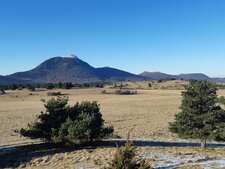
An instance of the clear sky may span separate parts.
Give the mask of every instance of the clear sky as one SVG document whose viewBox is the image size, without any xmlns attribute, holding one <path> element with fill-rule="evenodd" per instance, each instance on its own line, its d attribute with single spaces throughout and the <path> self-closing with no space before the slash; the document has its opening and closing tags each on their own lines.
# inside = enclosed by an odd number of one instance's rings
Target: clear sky
<svg viewBox="0 0 225 169">
<path fill-rule="evenodd" d="M 99 67 L 108 66 L 136 73 L 140 73 L 143 71 L 159 71 L 171 74 L 201 72 L 214 77 L 216 76 L 225 77 L 225 0 L 0 0 L 0 74 L 4 75 L 19 71 L 29 70 L 49 58 L 56 56 L 65 56 L 73 53 L 83 60 L 95 67 Z"/>
</svg>

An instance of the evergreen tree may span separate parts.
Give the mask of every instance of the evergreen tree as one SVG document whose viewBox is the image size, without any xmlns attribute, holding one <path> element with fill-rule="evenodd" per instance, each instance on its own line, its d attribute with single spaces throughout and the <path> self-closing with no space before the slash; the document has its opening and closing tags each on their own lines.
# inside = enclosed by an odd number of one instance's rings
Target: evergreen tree
<svg viewBox="0 0 225 169">
<path fill-rule="evenodd" d="M 61 89 L 63 86 L 62 82 L 59 82 L 58 84 L 58 88 Z"/>
<path fill-rule="evenodd" d="M 31 84 L 27 84 L 26 87 L 27 89 L 31 91 L 35 91 L 35 87 L 32 85 Z"/>
<path fill-rule="evenodd" d="M 186 87 L 186 91 L 182 92 L 181 112 L 175 116 L 175 121 L 170 124 L 170 131 L 174 133 L 178 134 L 179 137 L 184 138 L 199 139 L 201 142 L 201 147 L 204 148 L 206 147 L 206 141 L 209 140 L 221 141 L 225 140 L 225 111 L 217 103 L 218 99 L 217 94 L 217 89 L 215 84 L 205 81 L 190 81 L 190 85 Z"/>
<path fill-rule="evenodd" d="M 68 83 L 63 83 L 62 88 L 65 89 L 70 89 L 74 86 L 73 85 L 70 81 L 69 83 L 67 82 Z"/>
<path fill-rule="evenodd" d="M 18 85 L 17 84 L 13 84 L 11 87 L 11 90 L 15 90 L 18 89 Z"/>
<path fill-rule="evenodd" d="M 55 87 L 54 84 L 50 83 L 49 83 L 47 84 L 46 85 L 46 89 L 50 89 L 50 90 L 54 88 Z"/>
<path fill-rule="evenodd" d="M 42 112 L 37 117 L 36 121 L 28 125 L 28 127 L 24 129 L 23 127 L 20 131 L 20 135 L 34 139 L 41 139 L 49 142 L 60 143 L 65 143 L 78 144 L 91 141 L 101 139 L 110 136 L 113 132 L 113 127 L 104 127 L 104 120 L 100 111 L 99 105 L 95 102 L 89 102 L 87 101 L 79 103 L 78 102 L 72 107 L 68 105 L 68 98 L 64 97 L 56 97 L 58 98 L 53 98 L 46 102 L 43 100 L 45 104 L 46 112 Z"/>
<path fill-rule="evenodd" d="M 132 146 L 132 141 L 131 143 L 128 139 L 125 145 L 125 146 L 118 147 L 113 159 L 109 165 L 110 166 L 104 169 L 151 169 L 151 166 L 143 159 L 139 159 L 135 156 L 137 156 L 135 147 Z"/>
</svg>

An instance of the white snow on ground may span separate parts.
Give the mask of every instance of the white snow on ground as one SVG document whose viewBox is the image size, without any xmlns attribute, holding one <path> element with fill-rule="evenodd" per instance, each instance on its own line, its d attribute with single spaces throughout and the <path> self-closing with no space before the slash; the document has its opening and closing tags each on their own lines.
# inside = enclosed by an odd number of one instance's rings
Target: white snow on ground
<svg viewBox="0 0 225 169">
<path fill-rule="evenodd" d="M 200 154 L 188 153 L 183 152 L 182 154 L 178 152 L 179 153 L 172 153 L 168 150 L 169 151 L 165 151 L 165 149 L 156 149 L 153 148 L 149 149 L 148 148 L 144 149 L 141 150 L 142 154 L 139 158 L 146 159 L 152 161 L 153 159 L 153 167 L 156 169 L 173 169 L 177 167 L 188 166 L 193 166 L 197 165 L 200 166 L 204 169 L 225 169 L 225 157 L 219 155 L 217 156 L 210 156 L 210 157 L 203 154 L 201 156 Z M 140 145 L 141 146 L 145 147 L 150 146 L 162 146 L 161 144 L 165 145 L 166 144 L 174 144 L 178 145 L 184 143 L 169 143 L 149 141 L 140 141 L 135 143 Z M 93 169 L 99 168 L 99 167 L 92 163 L 82 163 L 84 164 L 77 162 L 79 163 L 73 163 L 71 167 L 80 169 L 84 169 L 88 168 Z M 16 147 L 4 146 L 6 147 L 0 147 L 0 153 L 11 152 L 17 151 Z M 223 146 L 222 146 L 218 144 L 219 149 L 224 149 L 225 152 L 225 150 L 224 143 Z M 214 146 L 214 147 L 218 147 L 217 146 L 216 142 Z M 124 141 L 126 140 L 121 140 Z"/>
<path fill-rule="evenodd" d="M 188 155 L 175 156 L 161 155 L 157 155 L 153 157 L 151 156 L 146 157 L 142 156 L 141 158 L 145 158 L 146 159 L 151 158 L 149 159 L 154 159 L 154 166 L 152 166 L 156 169 L 172 169 L 174 168 L 189 165 L 187 166 L 195 165 L 199 165 L 204 169 L 224 169 L 225 167 L 225 158 L 223 159 L 214 159 L 200 155 L 196 155 L 190 154 L 191 155 L 186 154 Z"/>
</svg>

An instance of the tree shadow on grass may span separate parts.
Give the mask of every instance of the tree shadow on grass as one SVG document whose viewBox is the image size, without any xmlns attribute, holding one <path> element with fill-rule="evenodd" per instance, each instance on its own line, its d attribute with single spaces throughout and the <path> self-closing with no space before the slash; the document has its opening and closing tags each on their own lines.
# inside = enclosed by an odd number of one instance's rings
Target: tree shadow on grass
<svg viewBox="0 0 225 169">
<path fill-rule="evenodd" d="M 75 151 L 83 149 L 92 150 L 99 147 L 114 147 L 123 145 L 126 143 L 126 139 L 117 139 L 113 140 L 108 140 L 100 141 L 92 143 L 89 143 L 77 146 L 73 146 L 71 147 L 48 143 L 41 143 L 29 145 L 16 145 L 4 147 L 0 147 L 0 168 L 15 168 L 22 164 L 26 163 L 30 161 L 35 158 L 46 156 L 50 156 L 59 153 L 63 153 Z M 168 142 L 160 141 L 138 140 L 132 140 L 131 138 L 131 142 L 132 141 L 134 146 L 144 147 L 147 146 L 152 146 L 173 147 L 199 147 L 201 143 L 179 142 Z M 225 147 L 225 144 L 214 143 L 210 143 L 206 146 L 213 148 L 221 147 Z"/>
<path fill-rule="evenodd" d="M 76 151 L 84 148 L 86 149 L 90 149 L 90 147 L 86 146 L 72 147 L 68 147 L 60 145 L 48 143 L 38 143 L 40 144 L 24 145 L 15 146 L 3 148 L 0 149 L 0 168 L 15 168 L 22 164 L 26 163 L 30 161 L 35 158 L 52 155 L 59 153 Z"/>
</svg>

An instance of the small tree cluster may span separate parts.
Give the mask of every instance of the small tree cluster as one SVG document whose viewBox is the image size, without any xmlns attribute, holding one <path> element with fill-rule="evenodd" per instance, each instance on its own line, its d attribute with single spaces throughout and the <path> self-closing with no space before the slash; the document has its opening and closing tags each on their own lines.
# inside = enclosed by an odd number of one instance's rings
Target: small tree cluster
<svg viewBox="0 0 225 169">
<path fill-rule="evenodd" d="M 160 79 L 156 81 L 159 83 L 160 83 L 168 81 L 173 81 L 177 79 L 175 78 L 166 78 L 164 79 Z"/>
<path fill-rule="evenodd" d="M 47 92 L 47 95 L 50 96 L 58 96 L 62 95 L 61 92 L 57 91 L 50 91 L 52 92 Z"/>
<path fill-rule="evenodd" d="M 123 90 L 117 90 L 116 89 L 115 94 L 122 95 L 136 95 L 137 93 L 137 91 Z"/>
<path fill-rule="evenodd" d="M 146 161 L 142 159 L 138 159 L 136 154 L 136 150 L 135 147 L 133 147 L 131 142 L 128 140 L 125 145 L 125 146 L 118 147 L 115 154 L 113 159 L 111 163 L 108 165 L 111 165 L 107 168 L 105 169 L 151 169 L 151 167 Z"/>
<path fill-rule="evenodd" d="M 225 112 L 218 103 L 218 98 L 216 93 L 217 89 L 215 84 L 205 81 L 191 81 L 189 86 L 186 87 L 186 91 L 182 92 L 182 97 L 181 112 L 175 116 L 175 121 L 170 124 L 170 128 L 171 132 L 178 134 L 179 137 L 184 138 L 188 138 L 197 139 L 201 140 L 202 147 L 205 148 L 207 140 L 212 140 L 221 141 L 225 140 Z M 221 102 L 224 99 L 220 99 Z"/>
<path fill-rule="evenodd" d="M 129 85 L 127 84 L 119 83 L 121 84 L 114 83 L 113 87 L 111 88 L 117 88 L 121 89 L 126 87 L 127 86 Z"/>
<path fill-rule="evenodd" d="M 36 85 L 30 84 L 13 84 L 11 85 L 4 85 L 0 86 L 1 89 L 6 90 L 21 90 L 26 88 L 27 89 L 31 91 L 35 91 L 35 89 Z"/>
<path fill-rule="evenodd" d="M 25 86 L 27 87 L 26 88 L 31 91 L 35 91 L 35 87 L 33 85 L 29 84 Z"/>
<path fill-rule="evenodd" d="M 101 139 L 110 135 L 114 132 L 112 127 L 104 127 L 104 121 L 97 102 L 90 102 L 86 101 L 80 103 L 78 102 L 72 107 L 68 105 L 68 98 L 64 97 L 56 97 L 58 98 L 53 98 L 46 102 L 45 103 L 46 112 L 41 112 L 37 119 L 34 123 L 28 125 L 26 129 L 22 128 L 20 131 L 20 135 L 34 139 L 40 139 L 51 142 L 58 143 L 65 143 L 78 144 L 95 140 Z"/>
<path fill-rule="evenodd" d="M 67 83 L 60 83 L 62 82 L 58 83 L 58 84 L 54 86 L 61 89 L 70 89 L 74 86 L 73 85 L 71 82 Z"/>
<path fill-rule="evenodd" d="M 123 95 L 136 95 L 137 93 L 137 91 L 123 90 L 116 90 L 113 92 L 104 90 L 100 93 L 105 94 L 110 94 Z"/>
</svg>

